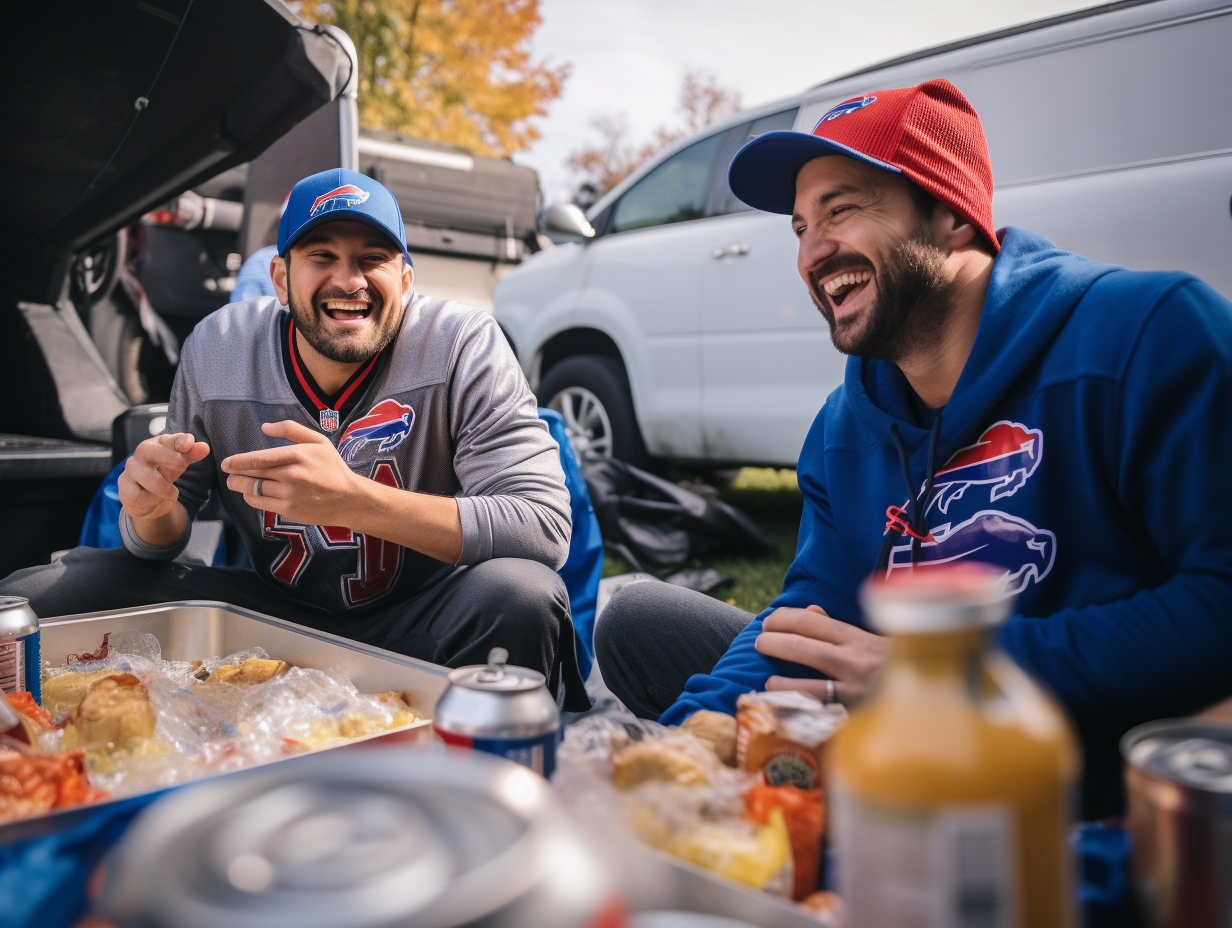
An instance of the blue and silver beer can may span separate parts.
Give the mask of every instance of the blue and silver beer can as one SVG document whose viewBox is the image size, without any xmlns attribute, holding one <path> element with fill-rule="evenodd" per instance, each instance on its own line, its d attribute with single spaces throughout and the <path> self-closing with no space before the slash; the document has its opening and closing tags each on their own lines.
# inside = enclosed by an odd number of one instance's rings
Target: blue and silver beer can
<svg viewBox="0 0 1232 928">
<path fill-rule="evenodd" d="M 38 618 L 25 598 L 14 596 L 0 596 L 0 692 L 12 694 L 24 691 L 29 691 L 41 706 L 41 675 L 40 630 Z"/>
<path fill-rule="evenodd" d="M 548 692 L 544 675 L 531 669 L 504 664 L 508 653 L 500 647 L 491 650 L 488 664 L 462 667 L 449 672 L 449 686 L 437 702 L 432 727 L 446 744 L 486 752 L 523 765 L 548 778 L 554 772 L 556 747 L 559 739 L 560 719 L 558 707 Z"/>
</svg>

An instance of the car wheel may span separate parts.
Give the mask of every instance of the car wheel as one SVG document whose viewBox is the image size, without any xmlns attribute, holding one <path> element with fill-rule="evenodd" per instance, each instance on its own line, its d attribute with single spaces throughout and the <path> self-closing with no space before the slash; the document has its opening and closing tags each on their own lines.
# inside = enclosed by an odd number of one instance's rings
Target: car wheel
<svg viewBox="0 0 1232 928">
<path fill-rule="evenodd" d="M 543 376 L 538 393 L 541 403 L 562 414 L 575 454 L 580 458 L 588 455 L 618 458 L 639 467 L 647 468 L 654 464 L 646 450 L 635 418 L 631 396 L 623 367 L 616 359 L 597 355 L 580 355 L 563 360 L 554 366 Z"/>
</svg>

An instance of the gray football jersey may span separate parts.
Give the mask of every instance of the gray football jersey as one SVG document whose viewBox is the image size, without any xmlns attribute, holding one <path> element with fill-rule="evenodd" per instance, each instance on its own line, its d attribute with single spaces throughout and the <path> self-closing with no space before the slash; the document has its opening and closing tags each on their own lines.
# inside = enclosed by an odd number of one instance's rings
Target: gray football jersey
<svg viewBox="0 0 1232 928">
<path fill-rule="evenodd" d="M 219 463 L 232 454 L 286 444 L 261 433 L 261 424 L 290 419 L 328 435 L 353 471 L 393 487 L 457 498 L 464 540 L 459 565 L 498 557 L 527 558 L 559 569 L 566 559 L 570 534 L 570 506 L 557 446 L 537 414 L 535 397 L 495 321 L 481 309 L 415 295 L 379 371 L 362 388 L 363 396 L 331 434 L 325 432 L 292 391 L 283 365 L 279 327 L 286 324 L 286 309 L 270 296 L 225 306 L 199 323 L 186 343 L 170 399 L 166 432 L 188 432 L 210 444 L 211 455 L 186 471 L 176 485 L 190 516 L 195 516 L 210 494 L 216 492 L 241 534 L 254 566 L 267 581 L 306 602 L 339 611 L 386 603 L 443 575 L 451 566 L 409 549 L 342 528 L 298 524 L 247 506 L 241 494 L 227 489 Z M 148 557 L 158 554 L 125 531 L 126 543 L 135 554 Z"/>
</svg>

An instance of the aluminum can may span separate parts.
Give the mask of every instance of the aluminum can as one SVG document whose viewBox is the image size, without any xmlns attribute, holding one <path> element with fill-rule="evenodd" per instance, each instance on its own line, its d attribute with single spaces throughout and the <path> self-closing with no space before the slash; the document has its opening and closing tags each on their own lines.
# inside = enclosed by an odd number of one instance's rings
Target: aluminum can
<svg viewBox="0 0 1232 928">
<path fill-rule="evenodd" d="M 547 690 L 544 675 L 534 670 L 505 664 L 507 650 L 497 647 L 490 652 L 488 664 L 465 666 L 451 671 L 447 688 L 438 701 L 434 714 L 433 729 L 446 744 L 489 753 L 523 765 L 548 778 L 553 774 L 560 727 L 559 709 Z"/>
<path fill-rule="evenodd" d="M 15 596 L 0 596 L 0 691 L 11 694 L 29 690 L 37 703 L 41 704 L 41 664 L 39 620 L 26 598 Z"/>
<path fill-rule="evenodd" d="M 427 928 L 624 928 L 624 909 L 607 876 L 558 807 L 547 783 L 522 767 L 484 755 L 419 748 L 346 748 L 286 760 L 175 790 L 143 811 L 108 859 L 104 884 L 96 906 L 100 917 L 124 928 Z"/>
<path fill-rule="evenodd" d="M 1129 802 L 1129 827 L 1132 837 L 1132 862 L 1143 923 L 1156 928 L 1225 928 L 1232 923 L 1232 724 L 1185 719 L 1155 721 L 1132 729 L 1121 740 Z"/>
</svg>

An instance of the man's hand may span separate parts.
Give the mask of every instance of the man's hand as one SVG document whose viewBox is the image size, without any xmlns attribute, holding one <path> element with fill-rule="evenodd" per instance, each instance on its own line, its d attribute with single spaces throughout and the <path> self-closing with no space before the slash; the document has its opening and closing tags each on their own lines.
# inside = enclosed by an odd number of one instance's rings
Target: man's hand
<svg viewBox="0 0 1232 928">
<path fill-rule="evenodd" d="M 888 657 L 890 645 L 886 639 L 830 617 L 816 605 L 803 609 L 782 607 L 774 611 L 763 621 L 763 630 L 756 640 L 756 649 L 764 655 L 801 664 L 822 672 L 834 681 L 837 699 L 850 708 L 865 695 L 874 676 Z M 766 683 L 766 690 L 799 690 L 824 699 L 827 691 L 826 681 L 771 676 Z"/>
<path fill-rule="evenodd" d="M 356 512 L 356 501 L 366 488 L 359 482 L 364 479 L 351 471 L 327 437 L 290 419 L 279 422 L 262 424 L 262 430 L 267 436 L 289 440 L 294 444 L 277 448 L 236 454 L 223 460 L 221 467 L 227 475 L 227 488 L 242 493 L 246 503 L 256 509 L 273 512 L 299 523 L 314 525 L 336 525 L 355 529 L 351 522 Z M 261 496 L 253 495 L 257 480 L 261 480 Z"/>
<path fill-rule="evenodd" d="M 186 433 L 160 435 L 140 442 L 118 479 L 119 500 L 132 519 L 160 519 L 171 513 L 178 502 L 179 491 L 173 484 L 191 464 L 201 461 L 210 453 L 209 446 Z"/>
</svg>

